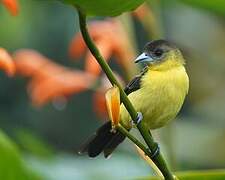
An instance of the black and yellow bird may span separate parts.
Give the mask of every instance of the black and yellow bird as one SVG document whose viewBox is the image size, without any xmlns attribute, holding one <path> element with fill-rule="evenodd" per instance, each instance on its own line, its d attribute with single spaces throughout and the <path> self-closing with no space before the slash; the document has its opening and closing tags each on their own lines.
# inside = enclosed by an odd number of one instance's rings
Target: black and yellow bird
<svg viewBox="0 0 225 180">
<path fill-rule="evenodd" d="M 189 79 L 184 66 L 185 61 L 180 50 L 173 44 L 165 40 L 155 40 L 146 44 L 144 51 L 135 61 L 135 63 L 144 63 L 145 66 L 139 75 L 135 76 L 131 82 L 126 86 L 124 90 L 130 100 L 137 111 L 141 112 L 143 116 L 143 123 L 147 128 L 152 129 L 159 128 L 167 124 L 170 120 L 174 119 L 180 110 L 184 101 L 186 95 L 187 95 L 189 87 Z M 87 153 L 89 157 L 96 157 L 102 152 L 104 152 L 104 156 L 108 157 L 113 151 L 126 137 L 118 131 L 116 132 L 111 131 L 111 122 L 109 121 L 99 128 L 96 132 L 81 148 L 80 153 Z M 120 121 L 129 131 L 132 127 L 132 122 L 129 114 L 123 104 L 120 105 Z"/>
</svg>

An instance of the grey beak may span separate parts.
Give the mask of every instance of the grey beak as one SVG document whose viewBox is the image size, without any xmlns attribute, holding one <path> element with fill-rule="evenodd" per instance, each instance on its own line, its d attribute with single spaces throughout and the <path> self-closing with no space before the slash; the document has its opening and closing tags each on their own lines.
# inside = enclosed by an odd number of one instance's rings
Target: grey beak
<svg viewBox="0 0 225 180">
<path fill-rule="evenodd" d="M 152 62 L 153 60 L 153 58 L 149 56 L 145 53 L 142 53 L 142 54 L 138 56 L 135 60 L 135 63 L 144 62 Z"/>
</svg>

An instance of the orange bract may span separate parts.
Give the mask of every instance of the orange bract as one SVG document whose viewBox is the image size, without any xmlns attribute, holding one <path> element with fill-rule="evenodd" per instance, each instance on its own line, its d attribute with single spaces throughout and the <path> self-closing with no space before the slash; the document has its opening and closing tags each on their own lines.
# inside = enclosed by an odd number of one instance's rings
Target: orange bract
<svg viewBox="0 0 225 180">
<path fill-rule="evenodd" d="M 102 55 L 107 61 L 109 60 L 111 56 L 115 56 L 117 61 L 125 70 L 126 71 L 130 71 L 132 64 L 132 60 L 135 56 L 130 44 L 130 42 L 127 34 L 119 21 L 115 19 L 109 19 L 111 20 L 103 21 L 95 21 L 90 24 L 89 29 L 90 34 L 100 51 Z M 80 57 L 85 53 L 86 47 L 85 43 L 84 42 L 80 33 L 76 34 L 72 41 L 70 45 L 69 52 L 70 56 L 75 59 Z M 101 70 L 100 66 L 98 64 L 95 59 L 91 54 L 89 51 L 86 56 L 85 69 L 88 72 L 96 76 L 100 74 Z"/>
<path fill-rule="evenodd" d="M 18 73 L 24 76 L 31 77 L 31 80 L 28 86 L 28 91 L 31 97 L 33 104 L 37 106 L 40 106 L 52 100 L 57 97 L 66 96 L 83 91 L 89 88 L 95 79 L 93 76 L 85 72 L 76 70 L 74 71 L 68 68 L 62 66 L 53 62 L 35 51 L 29 50 L 20 50 L 14 54 L 17 70 L 18 68 Z"/>
<path fill-rule="evenodd" d="M 11 57 L 5 49 L 1 48 L 0 49 L 0 68 L 4 70 L 7 74 L 7 75 L 11 77 L 12 76 L 14 75 L 16 70 L 15 65 Z"/>
<path fill-rule="evenodd" d="M 120 106 L 120 92 L 118 87 L 114 85 L 114 86 L 107 91 L 105 97 L 106 97 L 106 101 L 108 112 L 110 119 L 112 122 L 112 128 L 114 128 L 119 124 Z"/>
<path fill-rule="evenodd" d="M 1 0 L 2 2 L 12 15 L 14 15 L 14 16 L 18 14 L 18 5 L 17 0 Z"/>
</svg>

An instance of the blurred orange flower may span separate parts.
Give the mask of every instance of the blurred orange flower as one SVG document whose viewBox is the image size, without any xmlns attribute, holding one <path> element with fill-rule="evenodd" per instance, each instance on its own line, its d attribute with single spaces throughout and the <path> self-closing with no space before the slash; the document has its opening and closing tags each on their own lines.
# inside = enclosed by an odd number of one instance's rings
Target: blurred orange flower
<svg viewBox="0 0 225 180">
<path fill-rule="evenodd" d="M 133 10 L 132 15 L 138 19 L 141 23 L 146 31 L 148 32 L 150 39 L 157 39 L 162 38 L 162 33 L 159 24 L 157 23 L 157 19 L 155 17 L 153 12 L 152 11 L 151 7 L 149 7 L 147 3 L 145 3 L 140 6 L 134 11 Z"/>
<path fill-rule="evenodd" d="M 126 72 L 130 72 L 132 69 L 133 63 L 132 61 L 135 56 L 134 52 L 130 43 L 128 36 L 123 27 L 119 21 L 115 19 L 111 19 L 103 21 L 95 21 L 90 24 L 89 29 L 90 34 L 100 51 L 102 55 L 107 61 L 113 56 L 115 57 L 117 61 L 123 68 Z M 76 34 L 71 43 L 69 49 L 69 53 L 71 57 L 75 59 L 78 58 L 84 54 L 86 50 L 86 46 L 80 33 Z M 92 55 L 89 51 L 86 55 L 85 67 L 84 70 L 96 76 L 100 75 L 101 69 L 100 67 Z"/>
<path fill-rule="evenodd" d="M 145 3 L 143 4 L 136 9 L 136 10 L 132 12 L 132 16 L 133 15 L 139 19 L 140 20 L 141 20 L 147 17 L 149 12 L 149 9 L 147 4 Z"/>
<path fill-rule="evenodd" d="M 104 89 L 99 88 L 93 95 L 93 108 L 95 113 L 96 113 L 98 117 L 104 120 L 106 120 L 106 119 L 108 116 L 106 104 L 105 95 L 104 97 L 106 90 Z"/>
<path fill-rule="evenodd" d="M 18 4 L 17 0 L 1 0 L 2 2 L 12 15 L 15 16 L 18 14 Z"/>
<path fill-rule="evenodd" d="M 93 95 L 93 106 L 94 110 L 98 117 L 104 120 L 108 119 L 108 114 L 107 110 L 106 101 L 105 95 L 108 89 L 112 86 L 111 84 L 105 75 L 101 77 L 99 81 L 99 85 L 97 89 L 95 91 Z M 114 72 L 114 73 L 121 84 L 124 85 L 124 81 L 122 79 L 118 74 Z"/>
<path fill-rule="evenodd" d="M 4 70 L 7 74 L 9 77 L 10 75 L 10 77 L 14 75 L 16 70 L 15 65 L 12 59 L 12 58 L 6 50 L 2 48 L 0 48 L 0 68 Z"/>
<path fill-rule="evenodd" d="M 53 100 L 58 97 L 66 96 L 81 92 L 89 88 L 92 84 L 95 79 L 93 76 L 85 72 L 76 70 L 72 70 L 55 63 L 50 60 L 37 52 L 32 50 L 20 50 L 14 54 L 14 58 L 16 63 L 17 71 L 20 74 L 24 76 L 31 77 L 31 81 L 29 83 L 28 87 L 28 91 L 32 100 L 33 104 L 37 106 L 41 106 L 48 102 Z"/>
</svg>

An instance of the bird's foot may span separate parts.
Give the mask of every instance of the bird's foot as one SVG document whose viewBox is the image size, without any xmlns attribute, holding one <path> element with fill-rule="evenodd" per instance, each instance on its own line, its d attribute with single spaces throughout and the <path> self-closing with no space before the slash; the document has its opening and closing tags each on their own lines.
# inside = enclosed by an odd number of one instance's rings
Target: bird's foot
<svg viewBox="0 0 225 180">
<path fill-rule="evenodd" d="M 160 152 L 160 148 L 158 144 L 159 143 L 155 143 L 155 146 L 151 153 L 151 159 L 153 159 L 158 156 Z"/>
<path fill-rule="evenodd" d="M 137 112 L 138 116 L 137 114 L 137 118 L 136 121 L 132 120 L 133 123 L 137 125 L 138 124 L 143 120 L 143 116 L 141 112 Z"/>
</svg>

